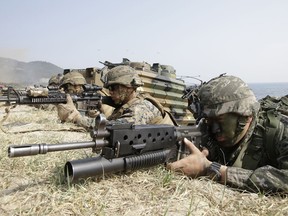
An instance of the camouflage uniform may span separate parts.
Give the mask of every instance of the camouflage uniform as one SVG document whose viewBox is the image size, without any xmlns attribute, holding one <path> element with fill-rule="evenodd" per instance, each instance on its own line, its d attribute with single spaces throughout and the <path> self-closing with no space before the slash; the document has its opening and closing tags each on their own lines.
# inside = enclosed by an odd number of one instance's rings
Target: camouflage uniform
<svg viewBox="0 0 288 216">
<path fill-rule="evenodd" d="M 200 123 L 205 135 L 208 135 L 209 139 L 205 147 L 209 148 L 209 153 L 208 160 L 215 161 L 227 166 L 227 170 L 226 183 L 231 186 L 256 192 L 264 191 L 265 192 L 288 192 L 288 137 L 287 118 L 279 113 L 274 108 L 268 111 L 261 108 L 254 95 L 254 94 L 242 80 L 233 76 L 220 76 L 204 84 L 200 89 L 198 95 L 202 109 L 202 115 L 206 119 L 228 113 L 236 113 L 242 116 L 253 116 L 253 120 L 246 134 L 236 146 L 229 147 L 221 147 L 214 138 L 210 128 L 204 123 Z"/>
<path fill-rule="evenodd" d="M 111 121 L 128 123 L 126 122 L 132 122 L 137 125 L 142 124 L 168 124 L 175 125 L 173 117 L 171 116 L 169 112 L 165 111 L 161 104 L 157 100 L 150 96 L 146 94 L 137 93 L 136 96 L 124 104 L 114 104 L 115 109 L 111 115 L 107 117 L 107 120 Z M 132 67 L 128 66 L 117 66 L 112 69 L 107 73 L 103 79 L 104 83 L 104 87 L 108 88 L 112 85 L 122 85 L 128 87 L 132 87 L 136 90 L 139 86 L 143 85 L 142 81 Z M 86 127 L 86 128 L 92 126 L 94 123 L 94 119 L 90 119 L 86 117 L 82 117 L 81 119 L 78 119 L 77 124 Z"/>
<path fill-rule="evenodd" d="M 48 86 L 53 86 L 58 87 L 60 84 L 63 77 L 63 75 L 61 74 L 56 74 L 58 75 L 54 75 L 49 79 L 48 84 Z"/>
<path fill-rule="evenodd" d="M 60 85 L 59 87 L 63 89 L 66 93 L 73 94 L 78 94 L 82 93 L 83 89 L 82 87 L 77 89 L 76 86 L 84 86 L 82 85 L 86 84 L 86 80 L 82 74 L 76 71 L 71 71 L 73 72 L 66 73 L 61 80 Z M 83 102 L 77 101 L 79 102 L 75 102 L 74 104 L 79 112 L 83 115 L 93 116 L 97 111 L 95 110 L 89 110 L 87 113 L 86 109 L 85 102 Z"/>
<path fill-rule="evenodd" d="M 111 120 L 112 120 L 124 122 L 133 122 L 136 124 L 159 124 L 164 123 L 169 124 L 173 124 L 173 122 L 170 118 L 170 117 L 167 111 L 166 113 L 163 108 L 160 104 L 160 102 L 158 105 L 156 100 L 151 97 L 147 96 L 149 95 L 138 94 L 135 98 L 131 100 L 127 103 L 120 107 L 115 109 L 111 115 L 106 119 Z M 164 117 L 166 116 L 168 117 L 167 122 L 163 121 Z M 155 106 L 156 103 L 157 105 Z"/>
<path fill-rule="evenodd" d="M 63 75 L 61 74 L 56 74 L 58 75 L 54 75 L 49 79 L 48 84 L 48 88 L 51 87 L 53 87 L 58 88 L 60 84 L 61 80 L 63 77 Z M 48 111 L 56 110 L 55 105 L 51 104 L 38 104 L 33 106 L 36 107 L 36 108 Z"/>
<path fill-rule="evenodd" d="M 61 80 L 59 87 L 65 89 L 63 90 L 67 93 L 79 93 L 75 91 L 77 90 L 72 88 L 75 86 L 82 85 L 86 84 L 86 81 L 84 77 L 81 73 L 72 71 L 74 72 L 72 72 L 66 73 Z M 82 91 L 84 90 L 82 89 L 81 89 Z"/>
</svg>

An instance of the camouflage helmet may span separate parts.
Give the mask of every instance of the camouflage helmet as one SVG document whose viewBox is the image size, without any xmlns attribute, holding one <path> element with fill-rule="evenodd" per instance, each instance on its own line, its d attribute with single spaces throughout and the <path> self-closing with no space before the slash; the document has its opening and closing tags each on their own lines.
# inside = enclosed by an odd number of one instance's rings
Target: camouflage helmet
<svg viewBox="0 0 288 216">
<path fill-rule="evenodd" d="M 114 84 L 120 84 L 129 87 L 138 87 L 143 85 L 142 81 L 135 70 L 131 67 L 130 66 L 126 66 L 120 65 L 122 66 L 117 66 L 113 68 L 105 75 L 104 82 L 104 87 L 106 88 Z"/>
<path fill-rule="evenodd" d="M 71 71 L 73 72 L 66 73 L 63 77 L 61 81 L 60 87 L 64 87 L 62 86 L 66 84 L 77 85 L 82 85 L 86 84 L 86 81 L 84 77 L 81 73 L 75 71 Z"/>
<path fill-rule="evenodd" d="M 260 106 L 253 92 L 244 81 L 237 77 L 233 76 L 226 76 L 222 75 L 217 77 L 202 85 L 199 90 L 198 95 L 202 109 L 204 115 L 208 117 L 213 117 L 218 116 L 222 114 L 229 113 L 237 113 L 243 116 L 249 116 L 257 112 L 258 112 Z"/>
<path fill-rule="evenodd" d="M 60 85 L 61 79 L 62 81 L 63 75 L 61 74 L 56 74 L 58 75 L 54 75 L 49 79 L 48 84 L 49 85 Z"/>
</svg>

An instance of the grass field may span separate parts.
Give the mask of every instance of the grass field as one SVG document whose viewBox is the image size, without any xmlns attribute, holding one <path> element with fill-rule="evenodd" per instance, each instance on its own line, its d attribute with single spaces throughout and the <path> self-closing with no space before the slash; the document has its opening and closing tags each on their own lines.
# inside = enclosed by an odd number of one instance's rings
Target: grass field
<svg viewBox="0 0 288 216">
<path fill-rule="evenodd" d="M 267 196 L 260 194 L 241 192 L 213 182 L 204 178 L 193 180 L 179 174 L 175 174 L 168 171 L 161 165 L 128 173 L 107 175 L 103 177 L 89 178 L 85 181 L 74 184 L 68 184 L 63 173 L 65 161 L 89 157 L 93 155 L 90 149 L 86 149 L 58 152 L 53 152 L 43 155 L 14 158 L 8 158 L 7 153 L 8 146 L 14 144 L 20 145 L 45 143 L 50 144 L 91 140 L 90 135 L 82 131 L 73 124 L 61 124 L 58 119 L 56 111 L 45 111 L 27 106 L 18 106 L 10 111 L 8 117 L 2 124 L 0 134 L 0 144 L 1 148 L 0 157 L 0 183 L 1 187 L 0 196 L 0 215 L 107 215 L 190 215 L 274 215 L 288 215 L 287 197 Z M 0 109 L 0 119 L 6 116 L 3 105 Z"/>
</svg>

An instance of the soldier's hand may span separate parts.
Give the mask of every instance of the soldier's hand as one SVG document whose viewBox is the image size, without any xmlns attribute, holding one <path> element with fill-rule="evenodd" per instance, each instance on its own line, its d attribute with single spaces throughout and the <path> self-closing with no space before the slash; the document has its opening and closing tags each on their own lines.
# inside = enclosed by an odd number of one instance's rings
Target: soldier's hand
<svg viewBox="0 0 288 216">
<path fill-rule="evenodd" d="M 88 110 L 87 112 L 87 116 L 91 118 L 96 118 L 100 113 L 100 111 L 96 110 Z"/>
<path fill-rule="evenodd" d="M 211 162 L 206 158 L 208 154 L 208 150 L 203 150 L 203 152 L 202 152 L 191 142 L 188 139 L 184 138 L 184 142 L 188 149 L 190 150 L 191 154 L 188 156 L 178 161 L 171 163 L 167 164 L 167 169 L 178 172 L 181 172 L 190 177 L 196 178 L 196 177 L 205 175 L 206 174 L 206 170 L 212 162 Z"/>
<path fill-rule="evenodd" d="M 70 95 L 68 94 L 66 95 L 67 103 L 65 104 L 58 104 L 57 107 L 58 115 L 59 119 L 63 122 L 74 122 L 74 118 L 78 117 L 79 115 L 82 116 L 76 108 Z"/>
</svg>

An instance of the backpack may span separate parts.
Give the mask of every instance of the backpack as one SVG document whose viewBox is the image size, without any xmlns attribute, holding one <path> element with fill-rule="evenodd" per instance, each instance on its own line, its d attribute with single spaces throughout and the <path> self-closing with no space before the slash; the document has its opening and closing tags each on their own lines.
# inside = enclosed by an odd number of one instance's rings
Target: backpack
<svg viewBox="0 0 288 216">
<path fill-rule="evenodd" d="M 288 95 L 279 98 L 277 97 L 272 97 L 268 95 L 264 98 L 259 100 L 260 105 L 259 120 L 254 133 L 255 135 L 252 142 L 247 147 L 246 154 L 243 159 L 243 168 L 247 168 L 253 170 L 257 168 L 261 163 L 263 159 L 262 150 L 262 145 L 265 150 L 266 157 L 272 166 L 277 166 L 275 147 L 275 141 L 277 141 L 277 137 L 280 131 L 280 135 L 284 129 L 285 125 L 288 125 Z"/>
<path fill-rule="evenodd" d="M 279 112 L 284 116 L 287 116 L 288 118 L 288 95 L 281 97 L 273 97 L 268 95 L 264 98 L 259 100 L 259 102 L 261 106 L 261 110 L 263 110 L 264 111 L 273 109 Z"/>
</svg>

